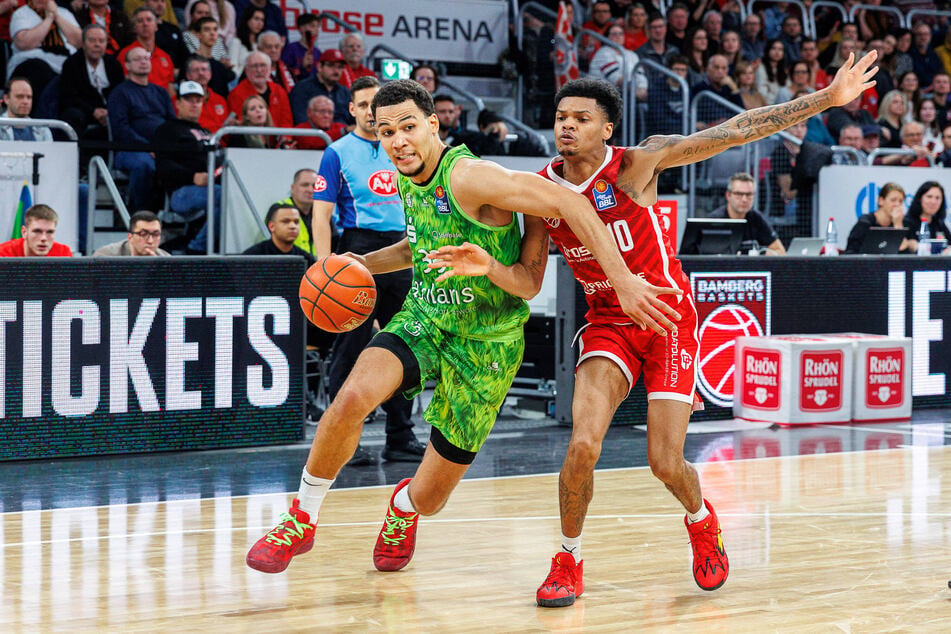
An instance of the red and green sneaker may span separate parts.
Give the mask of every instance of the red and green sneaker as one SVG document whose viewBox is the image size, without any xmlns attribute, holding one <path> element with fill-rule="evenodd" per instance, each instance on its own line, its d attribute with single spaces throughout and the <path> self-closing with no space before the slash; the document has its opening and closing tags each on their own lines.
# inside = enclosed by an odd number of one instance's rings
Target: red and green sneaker
<svg viewBox="0 0 951 634">
<path fill-rule="evenodd" d="M 693 552 L 693 572 L 696 583 L 701 589 L 709 591 L 716 590 L 726 581 L 729 571 L 729 562 L 722 540 L 720 524 L 713 508 L 708 501 L 703 500 L 710 515 L 698 522 L 692 523 L 685 517 L 685 522 L 688 532 Z"/>
<path fill-rule="evenodd" d="M 309 514 L 299 508 L 299 500 L 295 498 L 288 513 L 281 513 L 281 523 L 256 542 L 247 553 L 246 564 L 253 569 L 267 573 L 279 573 L 285 570 L 294 556 L 306 553 L 314 547 L 316 522 L 311 522 Z"/>
<path fill-rule="evenodd" d="M 583 561 L 576 563 L 572 554 L 565 552 L 559 552 L 553 558 L 549 574 L 536 593 L 536 601 L 539 606 L 546 607 L 563 607 L 572 605 L 577 597 L 581 595 L 584 589 L 583 578 Z"/>
<path fill-rule="evenodd" d="M 381 571 L 395 571 L 403 569 L 410 561 L 415 551 L 416 535 L 419 513 L 404 513 L 395 507 L 394 500 L 397 493 L 411 482 L 411 478 L 406 478 L 397 485 L 391 497 L 383 525 L 375 545 L 373 553 L 373 561 L 376 568 Z"/>
</svg>

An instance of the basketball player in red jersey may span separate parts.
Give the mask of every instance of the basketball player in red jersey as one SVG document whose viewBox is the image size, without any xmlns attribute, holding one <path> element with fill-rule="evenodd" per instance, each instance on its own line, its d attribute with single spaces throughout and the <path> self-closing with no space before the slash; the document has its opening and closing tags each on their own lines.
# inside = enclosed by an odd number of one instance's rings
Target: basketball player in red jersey
<svg viewBox="0 0 951 634">
<path fill-rule="evenodd" d="M 695 404 L 695 361 L 698 349 L 697 318 L 688 282 L 651 206 L 657 201 L 657 178 L 661 171 L 705 160 L 728 148 L 764 138 L 831 107 L 844 105 L 873 85 L 875 51 L 856 62 L 851 55 L 828 87 L 790 102 L 748 111 L 709 129 L 687 136 L 651 136 L 632 149 L 606 146 L 622 108 L 621 96 L 606 81 L 580 80 L 566 84 L 556 97 L 555 142 L 560 154 L 540 174 L 589 199 L 613 235 L 629 269 L 653 285 L 681 288 L 683 295 L 666 295 L 680 313 L 675 327 L 666 338 L 626 318 L 619 308 L 617 296 L 596 262 L 565 223 L 547 219 L 549 230 L 585 291 L 589 306 L 586 326 L 581 332 L 573 402 L 573 431 L 558 483 L 563 546 L 553 559 L 549 575 L 536 593 L 537 604 L 547 607 L 570 606 L 583 591 L 581 537 L 584 519 L 593 493 L 594 470 L 604 437 L 616 410 L 643 371 L 648 395 L 647 456 L 651 470 L 686 509 L 685 523 L 693 549 L 693 572 L 696 583 L 704 590 L 716 590 L 726 581 L 729 565 L 715 511 L 702 496 L 697 470 L 683 458 L 683 447 L 688 423 Z"/>
</svg>

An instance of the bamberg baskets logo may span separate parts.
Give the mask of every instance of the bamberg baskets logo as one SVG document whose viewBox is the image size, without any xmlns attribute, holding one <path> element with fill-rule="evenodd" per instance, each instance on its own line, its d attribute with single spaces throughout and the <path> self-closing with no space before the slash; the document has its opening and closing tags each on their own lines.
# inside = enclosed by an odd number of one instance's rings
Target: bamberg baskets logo
<svg viewBox="0 0 951 634">
<path fill-rule="evenodd" d="M 737 336 L 761 336 L 771 334 L 771 274 L 767 272 L 737 273 L 691 273 L 690 278 L 698 313 L 700 345 L 697 361 L 698 386 L 703 397 L 720 407 L 732 407 L 734 395 L 734 342 Z"/>
</svg>

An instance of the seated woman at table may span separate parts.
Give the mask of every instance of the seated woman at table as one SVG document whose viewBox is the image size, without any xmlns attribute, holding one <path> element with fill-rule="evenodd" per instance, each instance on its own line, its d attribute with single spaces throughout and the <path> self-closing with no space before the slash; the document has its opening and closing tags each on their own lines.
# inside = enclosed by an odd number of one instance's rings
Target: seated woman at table
<svg viewBox="0 0 951 634">
<path fill-rule="evenodd" d="M 922 230 L 922 225 L 927 224 L 930 238 L 944 238 L 947 243 L 951 243 L 951 232 L 946 223 L 947 205 L 945 192 L 942 186 L 936 181 L 926 181 L 918 189 L 909 207 L 908 212 L 904 219 L 904 226 L 907 230 L 906 243 L 907 250 L 902 252 L 917 253 L 918 245 L 918 239 Z M 942 251 L 942 255 L 948 255 L 951 251 L 951 247 L 947 247 Z"/>
<path fill-rule="evenodd" d="M 866 214 L 859 217 L 849 234 L 845 254 L 856 254 L 861 253 L 862 244 L 870 229 L 874 227 L 889 227 L 904 228 L 904 208 L 905 190 L 899 185 L 891 181 L 882 186 L 877 198 L 877 208 L 874 213 Z M 908 248 L 907 239 L 902 241 L 900 249 L 903 251 Z"/>
</svg>

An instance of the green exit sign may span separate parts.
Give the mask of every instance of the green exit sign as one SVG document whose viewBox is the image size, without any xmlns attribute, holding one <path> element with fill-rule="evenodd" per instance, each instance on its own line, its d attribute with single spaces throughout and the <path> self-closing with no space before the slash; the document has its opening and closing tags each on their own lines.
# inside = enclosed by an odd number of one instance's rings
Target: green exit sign
<svg viewBox="0 0 951 634">
<path fill-rule="evenodd" d="M 382 62 L 382 79 L 386 81 L 402 79 L 409 79 L 411 74 L 412 66 L 409 62 L 398 59 L 384 59 Z"/>
</svg>

